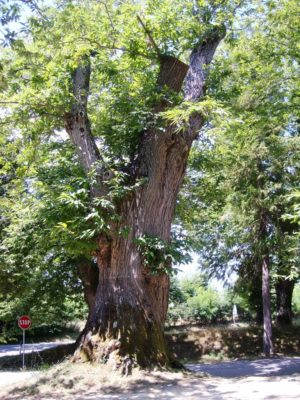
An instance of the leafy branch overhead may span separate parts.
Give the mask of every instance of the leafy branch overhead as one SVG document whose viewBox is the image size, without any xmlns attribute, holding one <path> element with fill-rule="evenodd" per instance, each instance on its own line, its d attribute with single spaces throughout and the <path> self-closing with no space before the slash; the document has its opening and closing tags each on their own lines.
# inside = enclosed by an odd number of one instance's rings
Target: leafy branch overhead
<svg viewBox="0 0 300 400">
<path fill-rule="evenodd" d="M 175 128 L 177 132 L 184 131 L 186 130 L 189 124 L 191 118 L 195 116 L 201 116 L 205 121 L 215 119 L 215 118 L 229 116 L 225 109 L 223 105 L 219 103 L 215 100 L 211 98 L 208 98 L 198 102 L 185 101 L 178 106 L 161 112 L 160 115 L 163 119 L 172 124 Z"/>
<path fill-rule="evenodd" d="M 170 242 L 166 242 L 161 239 L 160 238 L 148 235 L 144 235 L 143 237 L 136 238 L 135 242 L 143 257 L 143 264 L 145 268 L 149 270 L 151 275 L 158 275 L 166 273 L 170 275 L 177 273 L 175 266 L 181 264 L 190 262 L 191 258 L 189 254 L 190 249 L 188 243 L 187 238 L 174 237 Z"/>
</svg>

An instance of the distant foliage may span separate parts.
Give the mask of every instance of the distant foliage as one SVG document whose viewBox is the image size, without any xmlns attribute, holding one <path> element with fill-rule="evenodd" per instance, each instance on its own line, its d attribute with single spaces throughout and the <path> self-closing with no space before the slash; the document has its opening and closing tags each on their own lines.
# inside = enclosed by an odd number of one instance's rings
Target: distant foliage
<svg viewBox="0 0 300 400">
<path fill-rule="evenodd" d="M 299 236 L 300 207 L 299 182 L 300 171 L 299 72 L 299 1 L 291 0 L 280 0 L 267 2 L 252 2 L 248 6 L 256 9 L 254 19 L 251 15 L 238 22 L 242 24 L 234 33 L 228 35 L 218 53 L 209 77 L 208 94 L 214 100 L 215 105 L 207 130 L 203 130 L 198 143 L 194 145 L 190 157 L 189 167 L 177 209 L 177 214 L 185 229 L 189 232 L 202 259 L 202 266 L 224 281 L 232 271 L 239 276 L 236 289 L 251 303 L 251 309 L 262 314 L 261 285 L 261 256 L 268 254 L 270 261 L 271 282 L 273 286 L 283 277 L 296 281 L 300 277 Z M 172 115 L 174 123 L 182 123 L 178 109 L 176 115 Z M 216 112 L 222 103 L 223 119 Z M 266 221 L 265 233 L 262 238 L 262 221 Z"/>
<path fill-rule="evenodd" d="M 292 307 L 293 311 L 296 316 L 300 316 L 300 283 L 299 283 L 297 284 L 296 284 L 294 289 L 292 303 Z"/>
<path fill-rule="evenodd" d="M 241 299 L 236 296 L 228 289 L 224 289 L 220 292 L 210 287 L 209 288 L 207 276 L 198 274 L 188 279 L 177 280 L 174 277 L 171 284 L 169 311 L 168 315 L 169 323 L 186 322 L 196 322 L 202 324 L 208 324 L 231 321 L 233 304 L 237 304 L 240 315 L 244 317 L 247 313 L 245 311 L 246 304 Z"/>
</svg>

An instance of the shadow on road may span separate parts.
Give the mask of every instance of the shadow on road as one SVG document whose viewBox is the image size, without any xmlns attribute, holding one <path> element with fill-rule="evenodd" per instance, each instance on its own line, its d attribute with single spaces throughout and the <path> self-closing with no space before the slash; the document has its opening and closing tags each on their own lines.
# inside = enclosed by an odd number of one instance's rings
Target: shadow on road
<svg viewBox="0 0 300 400">
<path fill-rule="evenodd" d="M 264 377 L 271 376 L 278 376 L 291 375 L 296 373 L 300 373 L 300 357 L 296 357 L 294 358 L 275 358 L 252 360 L 245 360 L 221 362 L 211 364 L 207 364 L 191 363 L 186 365 L 188 369 L 194 372 L 206 373 L 215 377 L 232 378 L 252 376 L 260 376 Z"/>
</svg>

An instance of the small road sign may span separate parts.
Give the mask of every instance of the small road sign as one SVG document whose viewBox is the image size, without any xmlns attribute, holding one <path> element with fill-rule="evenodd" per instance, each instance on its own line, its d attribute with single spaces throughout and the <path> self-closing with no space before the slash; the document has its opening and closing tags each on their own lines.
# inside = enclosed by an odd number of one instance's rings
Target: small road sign
<svg viewBox="0 0 300 400">
<path fill-rule="evenodd" d="M 25 368 L 25 330 L 30 328 L 31 324 L 31 320 L 30 317 L 25 315 L 18 318 L 18 324 L 19 328 L 21 328 L 23 332 L 23 348 L 22 361 L 23 371 Z"/>
<path fill-rule="evenodd" d="M 18 324 L 19 328 L 24 329 L 22 330 L 29 329 L 31 325 L 31 320 L 29 316 L 21 316 L 18 320 Z"/>
</svg>

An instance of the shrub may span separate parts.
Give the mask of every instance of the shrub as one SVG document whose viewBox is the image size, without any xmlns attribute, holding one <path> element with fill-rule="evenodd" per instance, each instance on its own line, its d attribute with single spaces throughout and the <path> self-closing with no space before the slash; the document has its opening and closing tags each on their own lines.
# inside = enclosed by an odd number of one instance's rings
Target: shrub
<svg viewBox="0 0 300 400">
<path fill-rule="evenodd" d="M 209 287 L 207 278 L 199 274 L 189 279 L 185 279 L 180 281 L 173 279 L 171 283 L 171 292 L 168 316 L 169 322 L 176 322 L 180 320 L 205 324 L 220 322 L 224 322 L 231 318 L 232 306 L 233 306 L 232 297 L 229 292 L 224 289 L 223 292 L 219 292 Z"/>
</svg>

